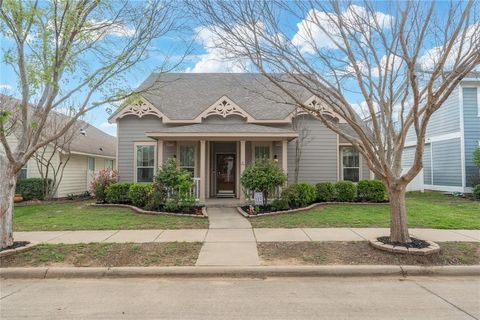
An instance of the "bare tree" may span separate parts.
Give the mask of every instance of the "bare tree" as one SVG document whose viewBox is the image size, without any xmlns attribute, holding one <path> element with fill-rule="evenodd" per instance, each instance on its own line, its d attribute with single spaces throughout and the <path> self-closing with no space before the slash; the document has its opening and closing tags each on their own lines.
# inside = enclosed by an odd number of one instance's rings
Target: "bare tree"
<svg viewBox="0 0 480 320">
<path fill-rule="evenodd" d="M 0 221 L 0 248 L 9 247 L 13 242 L 12 217 L 14 196 L 17 174 L 24 164 L 41 148 L 59 139 L 75 124 L 77 119 L 93 108 L 123 100 L 135 95 L 130 93 L 125 80 L 132 68 L 147 58 L 153 40 L 179 30 L 183 20 L 176 2 L 168 0 L 134 1 L 122 0 L 113 2 L 92 0 L 38 1 L 0 0 L 0 33 L 11 40 L 10 44 L 3 47 L 3 62 L 16 71 L 20 100 L 12 105 L 0 105 Z M 54 132 L 47 132 L 49 114 L 63 107 L 67 101 L 73 101 L 73 116 Z M 13 132 L 18 132 L 18 143 L 12 144 L 7 136 Z M 176 66 L 166 61 L 158 68 L 163 72 Z"/>
<path fill-rule="evenodd" d="M 473 0 L 437 4 L 433 1 L 397 1 L 382 6 L 382 12 L 377 11 L 375 2 L 325 1 L 257 1 L 249 0 L 234 2 L 228 1 L 200 0 L 189 3 L 199 14 L 202 24 L 210 29 L 218 39 L 215 44 L 226 52 L 226 58 L 249 59 L 252 69 L 259 71 L 291 99 L 291 103 L 316 116 L 320 122 L 348 141 L 360 152 L 375 175 L 384 182 L 390 196 L 390 240 L 405 243 L 411 242 L 408 230 L 405 197 L 406 185 L 421 171 L 426 130 L 432 115 L 439 109 L 462 79 L 480 63 L 480 27 L 477 2 Z M 416 137 L 415 157 L 412 166 L 402 174 L 402 157 L 408 131 Z M 324 114 L 325 107 L 345 120 L 349 131 Z M 315 96 L 319 103 L 313 107 L 306 104 L 301 92 Z M 301 21 L 295 30 L 284 20 L 296 17 Z M 348 101 L 352 96 L 365 100 L 356 107 Z M 372 119 L 365 123 L 359 115 Z"/>
</svg>

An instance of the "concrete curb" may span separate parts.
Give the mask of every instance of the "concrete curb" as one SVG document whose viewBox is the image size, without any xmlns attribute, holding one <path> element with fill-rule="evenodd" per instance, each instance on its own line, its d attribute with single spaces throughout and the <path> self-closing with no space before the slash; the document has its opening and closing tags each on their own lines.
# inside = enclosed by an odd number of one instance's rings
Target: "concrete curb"
<svg viewBox="0 0 480 320">
<path fill-rule="evenodd" d="M 0 268 L 0 277 L 4 279 L 47 279 L 70 278 L 165 278 L 169 277 L 186 278 L 232 277 L 239 278 L 291 277 L 355 277 L 386 276 L 404 277 L 413 276 L 480 276 L 480 265 L 466 266 L 431 266 L 427 267 L 417 266 L 379 265 L 374 266 L 368 265 L 351 266 L 347 265 L 332 265 L 328 266 L 289 266 L 213 267 L 116 267 L 109 268 L 105 267 L 77 267 L 55 268 L 42 267 L 38 268 Z"/>
</svg>

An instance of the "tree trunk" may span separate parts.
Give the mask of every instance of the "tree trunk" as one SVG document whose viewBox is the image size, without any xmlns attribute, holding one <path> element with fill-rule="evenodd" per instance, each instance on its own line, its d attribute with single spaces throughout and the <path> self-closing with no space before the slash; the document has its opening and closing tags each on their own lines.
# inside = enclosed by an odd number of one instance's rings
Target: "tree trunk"
<svg viewBox="0 0 480 320">
<path fill-rule="evenodd" d="M 411 242 L 409 235 L 407 221 L 407 216 L 405 194 L 405 186 L 396 186 L 394 187 L 389 187 L 390 211 L 391 220 L 390 227 L 390 240 L 399 242 L 403 243 L 407 243 Z"/>
<path fill-rule="evenodd" d="M 4 168 L 0 168 L 0 215 L 0 249 L 13 245 L 13 230 L 12 225 L 13 221 L 13 205 L 15 193 L 16 182 L 16 178 L 17 178 L 12 169 L 7 166 Z"/>
</svg>

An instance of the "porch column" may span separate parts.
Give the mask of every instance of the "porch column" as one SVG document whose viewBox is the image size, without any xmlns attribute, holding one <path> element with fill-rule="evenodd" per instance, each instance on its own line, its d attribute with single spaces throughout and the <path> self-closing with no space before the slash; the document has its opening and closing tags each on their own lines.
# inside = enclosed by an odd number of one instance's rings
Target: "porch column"
<svg viewBox="0 0 480 320">
<path fill-rule="evenodd" d="M 163 166 L 163 157 L 164 145 L 164 141 L 162 140 L 158 140 L 157 143 L 157 167 L 159 167 Z"/>
<path fill-rule="evenodd" d="M 283 140 L 282 143 L 282 168 L 285 174 L 288 174 L 288 142 L 287 140 Z"/>
<path fill-rule="evenodd" d="M 206 194 L 206 188 L 207 184 L 206 177 L 206 141 L 201 139 L 200 144 L 200 186 L 199 199 L 201 202 L 205 202 Z"/>
<path fill-rule="evenodd" d="M 241 140 L 240 143 L 240 175 L 238 178 L 239 180 L 244 171 L 246 166 L 246 142 L 245 140 Z M 242 188 L 241 183 L 240 185 L 239 191 L 240 195 L 240 200 L 245 200 L 245 195 Z"/>
</svg>

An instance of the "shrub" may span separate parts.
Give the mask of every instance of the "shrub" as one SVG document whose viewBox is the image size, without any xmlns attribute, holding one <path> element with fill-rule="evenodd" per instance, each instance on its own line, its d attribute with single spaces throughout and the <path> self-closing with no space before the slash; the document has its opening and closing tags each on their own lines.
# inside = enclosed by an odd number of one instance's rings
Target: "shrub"
<svg viewBox="0 0 480 320">
<path fill-rule="evenodd" d="M 316 191 L 315 186 L 309 183 L 295 183 L 297 184 L 292 184 L 287 187 L 282 193 L 282 198 L 286 200 L 290 207 L 294 208 L 303 207 L 308 205 L 312 203 L 316 200 Z"/>
<path fill-rule="evenodd" d="M 350 181 L 339 181 L 335 183 L 335 190 L 336 200 L 340 202 L 351 202 L 355 200 L 356 194 L 356 187 L 354 183 Z"/>
<path fill-rule="evenodd" d="M 256 161 L 245 169 L 240 180 L 244 188 L 250 191 L 258 192 L 262 192 L 263 196 L 263 205 L 266 206 L 269 198 L 276 188 L 282 185 L 286 182 L 287 178 L 283 171 L 276 162 L 266 159 Z"/>
<path fill-rule="evenodd" d="M 473 193 L 474 199 L 479 200 L 480 200 L 480 184 L 479 184 L 475 186 L 473 190 Z"/>
<path fill-rule="evenodd" d="M 117 181 L 117 176 L 118 176 L 116 171 L 111 169 L 103 169 L 95 174 L 94 178 L 91 182 L 89 188 L 90 193 L 96 198 L 97 203 L 105 203 L 106 199 L 106 188 L 111 184 Z"/>
<path fill-rule="evenodd" d="M 148 202 L 153 189 L 153 188 L 152 184 L 144 183 L 136 183 L 131 185 L 128 192 L 128 196 L 130 201 L 133 205 L 138 207 L 143 208 L 147 205 Z"/>
<path fill-rule="evenodd" d="M 106 189 L 106 201 L 109 203 L 121 204 L 128 203 L 130 202 L 129 195 L 128 196 L 130 186 L 134 184 L 125 182 L 123 183 L 114 183 L 109 185 Z"/>
<path fill-rule="evenodd" d="M 477 147 L 475 151 L 474 152 L 473 157 L 474 155 L 474 163 L 477 168 L 480 168 L 480 147 Z"/>
<path fill-rule="evenodd" d="M 15 193 L 17 194 L 21 194 L 25 200 L 38 199 L 43 200 L 45 193 L 45 183 L 44 179 L 40 178 L 30 178 L 26 179 L 21 179 L 17 180 L 16 188 Z M 48 184 L 52 183 L 52 179 L 48 179 Z"/>
<path fill-rule="evenodd" d="M 386 190 L 384 185 L 382 181 L 378 180 L 360 180 L 357 186 L 358 199 L 361 201 L 376 202 L 381 202 L 385 200 L 386 196 Z"/>
<path fill-rule="evenodd" d="M 283 198 L 279 198 L 281 199 L 275 199 L 272 203 L 272 210 L 275 211 L 279 211 L 291 209 L 287 200 Z"/>
<path fill-rule="evenodd" d="M 329 182 L 322 182 L 316 184 L 316 187 L 317 201 L 321 202 L 325 202 L 334 201 L 335 199 L 335 187 L 333 183 Z"/>
</svg>

